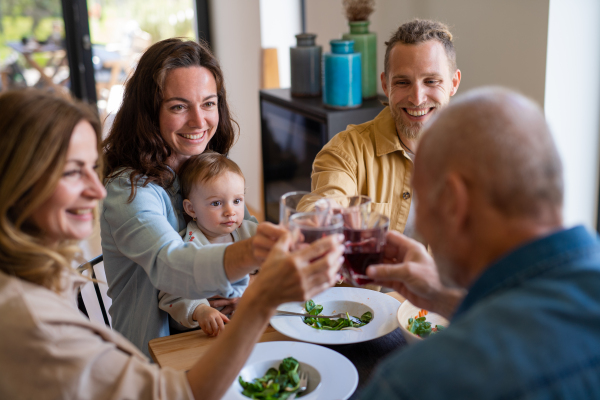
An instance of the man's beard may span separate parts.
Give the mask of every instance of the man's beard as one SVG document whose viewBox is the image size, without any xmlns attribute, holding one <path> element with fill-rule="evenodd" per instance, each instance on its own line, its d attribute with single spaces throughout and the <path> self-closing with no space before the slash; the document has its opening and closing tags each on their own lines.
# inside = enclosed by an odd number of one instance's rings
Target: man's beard
<svg viewBox="0 0 600 400">
<path fill-rule="evenodd" d="M 390 112 L 395 122 L 398 133 L 407 138 L 411 140 L 416 140 L 420 138 L 424 122 L 415 122 L 409 121 L 403 117 L 402 113 L 404 113 L 401 107 L 394 107 L 390 106 Z M 435 110 L 439 109 L 443 105 L 439 103 L 430 103 L 421 108 L 435 108 Z M 431 113 L 436 111 L 430 111 Z"/>
</svg>

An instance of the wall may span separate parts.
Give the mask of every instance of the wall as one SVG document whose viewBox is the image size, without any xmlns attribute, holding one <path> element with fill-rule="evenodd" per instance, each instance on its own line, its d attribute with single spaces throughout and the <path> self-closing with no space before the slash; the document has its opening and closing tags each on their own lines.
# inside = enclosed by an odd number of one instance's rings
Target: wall
<svg viewBox="0 0 600 400">
<path fill-rule="evenodd" d="M 376 10 L 371 19 L 372 30 L 378 34 L 379 71 L 383 69 L 384 42 L 399 25 L 415 17 L 439 19 L 450 25 L 455 38 L 458 64 L 464 74 L 459 93 L 480 85 L 497 84 L 515 88 L 543 105 L 554 132 L 565 169 L 565 220 L 568 225 L 583 223 L 591 228 L 595 228 L 598 186 L 598 147 L 600 96 L 600 3 L 596 0 L 443 0 L 376 0 Z M 211 0 L 210 5 L 214 49 L 224 68 L 231 105 L 242 128 L 242 136 L 230 154 L 240 165 L 247 177 L 247 203 L 255 208 L 262 208 L 262 175 L 258 94 L 260 79 L 260 58 L 261 36 L 259 0 Z M 341 37 L 348 29 L 340 0 L 306 0 L 306 14 L 307 32 L 317 33 L 317 43 L 323 46 L 324 51 L 329 51 L 329 39 Z"/>
<path fill-rule="evenodd" d="M 260 0 L 261 36 L 262 48 L 277 48 L 278 52 L 278 63 L 280 87 L 286 88 L 291 86 L 290 60 L 289 51 L 290 47 L 296 46 L 296 40 L 295 35 L 301 32 L 301 13 L 299 0 Z"/>
<path fill-rule="evenodd" d="M 546 60 L 546 44 L 548 24 L 548 0 L 506 0 L 500 1 L 486 0 L 376 0 L 375 11 L 371 17 L 371 31 L 378 34 L 378 63 L 379 71 L 383 71 L 383 60 L 385 52 L 385 42 L 401 24 L 415 18 L 425 18 L 439 20 L 449 25 L 454 36 L 457 53 L 457 63 L 462 72 L 462 80 L 459 92 L 483 85 L 496 84 L 512 87 L 531 97 L 540 104 L 544 103 L 545 70 Z M 340 38 L 348 29 L 341 1 L 306 0 L 307 20 L 307 31 L 318 34 L 317 39 L 318 43 L 324 46 L 324 51 L 329 51 L 329 39 Z"/>
<path fill-rule="evenodd" d="M 570 225 L 583 223 L 593 230 L 596 226 L 598 187 L 598 139 L 600 132 L 600 3 L 596 0 L 551 0 L 550 5 L 546 79 L 545 113 L 554 133 L 556 142 L 564 165 L 565 187 L 565 224 Z"/>
<path fill-rule="evenodd" d="M 259 0 L 210 0 L 209 5 L 211 28 L 211 37 L 215 54 L 219 60 L 224 73 L 229 104 L 236 120 L 240 126 L 240 138 L 230 152 L 230 157 L 239 164 L 246 177 L 246 204 L 258 211 L 262 208 L 262 163 L 260 135 L 260 122 L 258 94 L 261 77 L 260 71 L 261 61 L 261 48 Z"/>
</svg>

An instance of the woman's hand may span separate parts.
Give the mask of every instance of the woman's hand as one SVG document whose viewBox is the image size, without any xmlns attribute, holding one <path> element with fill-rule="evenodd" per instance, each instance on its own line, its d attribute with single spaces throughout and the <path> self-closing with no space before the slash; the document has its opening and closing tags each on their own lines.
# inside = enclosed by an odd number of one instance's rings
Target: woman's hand
<svg viewBox="0 0 600 400">
<path fill-rule="evenodd" d="M 436 264 L 422 244 L 397 232 L 390 231 L 387 235 L 387 240 L 384 250 L 384 264 L 367 267 L 367 275 L 376 281 L 375 283 L 395 290 L 416 306 L 438 313 L 446 317 L 450 317 L 460 302 L 464 298 L 465 292 L 460 289 L 452 289 L 443 285 L 440 279 Z"/>
<path fill-rule="evenodd" d="M 292 240 L 291 234 L 286 232 L 273 246 L 269 255 L 263 264 L 261 270 L 252 286 L 262 293 L 262 298 L 267 306 L 274 307 L 285 302 L 296 301 L 305 301 L 336 283 L 337 274 L 343 261 L 344 246 L 342 244 L 344 235 L 334 235 L 326 237 L 296 251 L 290 252 Z"/>
<path fill-rule="evenodd" d="M 286 228 L 267 222 L 263 222 L 258 225 L 256 234 L 252 238 L 252 250 L 254 258 L 256 259 L 258 263 L 262 263 L 267 257 L 275 244 L 284 234 L 288 232 Z"/>
</svg>

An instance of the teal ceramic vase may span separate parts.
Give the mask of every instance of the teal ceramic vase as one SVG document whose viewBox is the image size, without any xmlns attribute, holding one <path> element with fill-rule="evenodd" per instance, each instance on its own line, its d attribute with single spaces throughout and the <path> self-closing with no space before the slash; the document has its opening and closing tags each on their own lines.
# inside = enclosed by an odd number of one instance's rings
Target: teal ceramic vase
<svg viewBox="0 0 600 400">
<path fill-rule="evenodd" d="M 291 86 L 291 92 L 292 96 L 303 97 L 319 97 L 321 94 L 321 63 L 322 50 L 321 46 L 315 45 L 316 34 L 305 33 L 296 35 L 297 42 L 297 46 L 290 48 Z"/>
<path fill-rule="evenodd" d="M 330 40 L 331 52 L 323 55 L 324 72 L 323 91 L 323 102 L 326 107 L 337 109 L 344 109 L 360 107 L 362 103 L 361 54 L 354 52 L 354 40 Z"/>
<path fill-rule="evenodd" d="M 361 54 L 362 60 L 362 95 L 364 99 L 372 98 L 377 96 L 377 84 L 378 80 L 377 67 L 377 38 L 376 34 L 368 30 L 370 21 L 356 21 L 349 22 L 350 32 L 343 34 L 343 39 L 348 40 L 354 40 L 354 51 Z"/>
</svg>

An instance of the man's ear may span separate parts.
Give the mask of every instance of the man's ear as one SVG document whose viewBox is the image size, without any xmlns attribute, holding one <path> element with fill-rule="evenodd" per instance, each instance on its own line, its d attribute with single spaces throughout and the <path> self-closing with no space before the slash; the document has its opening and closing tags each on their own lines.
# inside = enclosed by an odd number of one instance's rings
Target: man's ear
<svg viewBox="0 0 600 400">
<path fill-rule="evenodd" d="M 442 210 L 445 214 L 444 217 L 452 231 L 452 234 L 459 235 L 465 232 L 465 229 L 468 229 L 470 214 L 470 200 L 467 185 L 462 176 L 454 172 L 449 172 L 446 177 L 444 192 L 442 196 L 443 201 L 439 202 L 442 204 Z"/>
<path fill-rule="evenodd" d="M 193 206 L 190 200 L 188 199 L 184 199 L 183 202 L 183 208 L 184 210 L 190 217 L 195 218 L 196 218 L 196 214 L 194 211 Z"/>
<path fill-rule="evenodd" d="M 381 82 L 381 86 L 386 96 L 389 100 L 389 96 L 387 82 L 385 72 L 382 72 L 380 76 Z"/>
<path fill-rule="evenodd" d="M 454 74 L 452 80 L 452 87 L 451 91 L 450 96 L 454 96 L 456 93 L 458 89 L 461 79 L 461 71 L 458 69 L 457 69 Z"/>
</svg>

